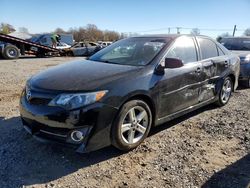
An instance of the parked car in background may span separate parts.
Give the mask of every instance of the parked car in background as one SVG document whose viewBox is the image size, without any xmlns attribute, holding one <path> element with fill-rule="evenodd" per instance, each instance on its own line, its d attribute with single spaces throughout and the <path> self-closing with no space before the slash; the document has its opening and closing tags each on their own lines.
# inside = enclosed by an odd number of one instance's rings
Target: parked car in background
<svg viewBox="0 0 250 188">
<path fill-rule="evenodd" d="M 226 38 L 222 38 L 220 42 L 223 45 L 229 50 L 230 50 L 235 54 L 239 56 L 240 60 L 240 75 L 239 80 L 244 83 L 247 87 L 250 87 L 250 37 L 228 37 Z"/>
<path fill-rule="evenodd" d="M 58 42 L 56 48 L 57 49 L 69 49 L 71 46 L 63 42 Z"/>
<path fill-rule="evenodd" d="M 67 50 L 66 49 L 66 54 L 70 56 L 88 56 L 92 55 L 98 51 L 102 48 L 98 43 L 90 42 L 79 42 L 75 44 Z"/>
<path fill-rule="evenodd" d="M 152 126 L 156 126 L 206 105 L 215 102 L 220 106 L 227 104 L 233 91 L 237 88 L 240 65 L 239 57 L 230 52 L 220 44 L 208 37 L 204 36 L 176 35 L 152 35 L 150 36 L 134 37 L 121 40 L 101 50 L 86 60 L 61 65 L 51 68 L 36 75 L 27 81 L 25 89 L 22 93 L 20 100 L 20 114 L 25 129 L 35 137 L 48 140 L 55 141 L 76 147 L 78 152 L 89 152 L 107 146 L 111 144 L 121 150 L 128 151 L 138 146 L 147 136 Z"/>
<path fill-rule="evenodd" d="M 103 47 L 106 47 L 112 44 L 113 43 L 109 41 L 105 41 L 100 43 Z"/>
</svg>

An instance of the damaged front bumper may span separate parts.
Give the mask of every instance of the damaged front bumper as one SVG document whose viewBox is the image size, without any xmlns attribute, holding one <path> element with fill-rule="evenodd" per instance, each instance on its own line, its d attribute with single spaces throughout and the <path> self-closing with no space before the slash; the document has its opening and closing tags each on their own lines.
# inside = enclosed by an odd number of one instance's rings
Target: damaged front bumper
<svg viewBox="0 0 250 188">
<path fill-rule="evenodd" d="M 34 105 L 27 101 L 26 97 L 22 96 L 20 100 L 20 112 L 23 125 L 26 131 L 33 135 L 33 136 L 39 140 L 52 141 L 66 145 L 75 148 L 77 152 L 85 153 L 86 152 L 90 152 L 107 146 L 111 144 L 110 137 L 110 129 L 114 118 L 116 114 L 118 109 L 102 103 L 96 103 L 80 109 L 71 111 L 67 111 L 59 107 L 52 107 L 45 105 Z"/>
</svg>

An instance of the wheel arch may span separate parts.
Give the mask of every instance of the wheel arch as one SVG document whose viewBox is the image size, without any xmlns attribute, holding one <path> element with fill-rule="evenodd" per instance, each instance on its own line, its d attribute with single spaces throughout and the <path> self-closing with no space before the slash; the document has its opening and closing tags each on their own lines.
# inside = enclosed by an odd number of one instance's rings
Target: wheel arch
<svg viewBox="0 0 250 188">
<path fill-rule="evenodd" d="M 232 73 L 231 73 L 226 77 L 228 77 L 232 80 L 233 86 L 233 91 L 237 90 L 236 89 L 235 87 L 236 83 L 236 78 L 234 74 Z"/>
<path fill-rule="evenodd" d="M 148 95 L 147 94 L 137 93 L 139 94 L 135 94 L 128 97 L 124 101 L 119 108 L 119 112 L 121 108 L 126 102 L 133 100 L 141 100 L 146 103 L 149 107 L 151 111 L 152 115 L 152 126 L 156 125 L 155 124 L 156 114 L 157 113 L 156 109 L 156 105 L 152 98 Z"/>
</svg>

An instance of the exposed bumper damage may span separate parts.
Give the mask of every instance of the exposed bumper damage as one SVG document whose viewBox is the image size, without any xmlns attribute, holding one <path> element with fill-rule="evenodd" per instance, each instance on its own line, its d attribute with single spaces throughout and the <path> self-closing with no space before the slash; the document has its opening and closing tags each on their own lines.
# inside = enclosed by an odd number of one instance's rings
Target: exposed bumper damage
<svg viewBox="0 0 250 188">
<path fill-rule="evenodd" d="M 23 95 L 20 101 L 20 109 L 21 117 L 25 130 L 36 138 L 40 140 L 47 141 L 56 141 L 54 142 L 65 144 L 76 149 L 76 151 L 81 153 L 93 151 L 109 145 L 111 144 L 110 139 L 110 129 L 113 119 L 117 113 L 117 109 L 108 105 L 101 103 L 96 103 L 80 109 L 72 111 L 67 111 L 61 108 L 57 107 L 53 107 L 38 105 L 34 105 L 29 103 Z"/>
</svg>

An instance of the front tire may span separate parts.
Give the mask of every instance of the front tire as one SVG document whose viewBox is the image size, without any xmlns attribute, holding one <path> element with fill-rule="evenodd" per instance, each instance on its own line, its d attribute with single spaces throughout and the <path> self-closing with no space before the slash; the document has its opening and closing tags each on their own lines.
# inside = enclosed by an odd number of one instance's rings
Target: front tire
<svg viewBox="0 0 250 188">
<path fill-rule="evenodd" d="M 219 106 L 223 106 L 227 104 L 231 96 L 233 88 L 233 84 L 231 78 L 229 77 L 227 77 L 225 78 L 220 91 L 219 96 L 217 103 Z"/>
<path fill-rule="evenodd" d="M 112 145 L 119 149 L 120 150 L 124 151 L 128 151 L 133 149 L 140 145 L 147 136 L 150 130 L 152 123 L 152 115 L 151 111 L 149 107 L 144 101 L 140 100 L 131 100 L 133 101 L 129 101 L 123 105 L 117 117 L 112 126 L 111 133 L 111 139 Z"/>
</svg>

